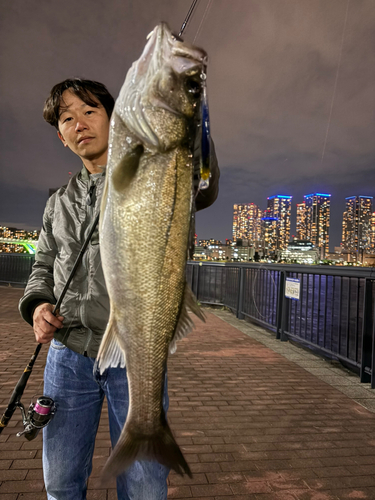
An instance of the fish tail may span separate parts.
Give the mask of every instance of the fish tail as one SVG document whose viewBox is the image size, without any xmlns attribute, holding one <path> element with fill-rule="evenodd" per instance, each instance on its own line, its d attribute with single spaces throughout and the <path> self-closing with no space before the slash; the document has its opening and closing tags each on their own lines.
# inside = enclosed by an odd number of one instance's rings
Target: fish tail
<svg viewBox="0 0 375 500">
<path fill-rule="evenodd" d="M 128 425 L 125 426 L 116 445 L 103 470 L 102 475 L 103 482 L 106 482 L 122 473 L 133 463 L 138 460 L 156 461 L 174 470 L 181 475 L 186 474 L 190 477 L 192 477 L 191 471 L 175 439 L 167 422 L 166 421 L 154 435 L 143 435 L 135 432 L 131 432 Z"/>
</svg>

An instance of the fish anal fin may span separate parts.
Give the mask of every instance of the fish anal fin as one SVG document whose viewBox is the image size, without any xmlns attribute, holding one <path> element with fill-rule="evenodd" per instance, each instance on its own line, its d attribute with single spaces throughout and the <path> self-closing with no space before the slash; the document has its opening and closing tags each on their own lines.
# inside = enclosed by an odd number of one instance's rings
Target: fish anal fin
<svg viewBox="0 0 375 500">
<path fill-rule="evenodd" d="M 195 296 L 190 288 L 186 282 L 185 286 L 184 297 L 182 303 L 181 310 L 178 322 L 173 336 L 169 346 L 169 352 L 173 354 L 176 350 L 176 343 L 190 333 L 194 327 L 194 323 L 189 314 L 189 310 L 197 316 L 201 321 L 205 322 L 205 316 L 202 310 L 198 304 Z"/>
<path fill-rule="evenodd" d="M 103 373 L 105 369 L 112 367 L 118 367 L 125 368 L 125 355 L 118 341 L 120 333 L 119 332 L 118 326 L 113 314 L 111 314 L 109 321 L 100 346 L 95 366 L 98 366 L 101 374 Z"/>
</svg>

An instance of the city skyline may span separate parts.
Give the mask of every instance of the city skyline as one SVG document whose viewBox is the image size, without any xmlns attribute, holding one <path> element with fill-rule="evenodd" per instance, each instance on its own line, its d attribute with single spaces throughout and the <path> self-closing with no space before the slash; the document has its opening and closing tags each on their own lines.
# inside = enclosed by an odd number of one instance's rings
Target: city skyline
<svg viewBox="0 0 375 500">
<path fill-rule="evenodd" d="M 262 221 L 267 220 L 271 221 L 276 221 L 277 217 L 272 216 L 279 214 L 278 209 L 273 206 L 276 200 L 285 200 L 290 201 L 294 196 L 284 195 L 273 195 L 266 198 L 267 206 L 265 210 L 260 209 L 254 202 L 238 204 L 233 205 L 233 213 L 231 233 L 230 238 L 226 237 L 230 235 L 225 233 L 225 237 L 215 238 L 219 241 L 224 241 L 230 239 L 248 239 L 254 242 L 259 242 L 261 238 L 262 228 Z M 292 203 L 289 204 L 288 216 L 285 224 L 288 228 L 281 248 L 285 248 L 287 242 L 294 238 L 301 239 L 314 240 L 311 233 L 308 232 L 306 224 L 306 199 L 316 195 L 330 198 L 331 194 L 314 193 L 313 195 L 304 195 L 304 200 L 300 203 L 295 203 L 296 210 L 291 211 Z M 375 212 L 372 212 L 372 196 L 356 195 L 345 198 L 346 210 L 351 200 L 356 200 L 360 199 L 370 201 L 371 199 L 371 207 L 367 207 L 368 219 L 366 223 L 370 225 L 370 229 L 367 230 L 373 243 L 371 249 L 375 251 Z M 40 226 L 36 226 L 19 223 L 5 223 L 0 221 L 0 228 L 5 227 L 22 231 L 40 231 Z M 345 244 L 346 240 L 344 234 L 345 217 L 347 216 L 348 210 L 342 213 L 340 229 L 342 236 L 338 244 L 332 245 L 335 247 L 341 245 L 346 249 L 351 249 L 356 246 Z M 246 221 L 250 213 L 251 231 L 244 234 L 244 228 L 250 226 Z M 235 230 L 236 225 L 234 221 L 237 213 L 237 208 L 239 221 L 238 228 L 238 234 Z M 291 229 L 290 220 L 295 218 L 295 226 Z M 205 234 L 204 239 L 215 239 L 209 234 Z M 364 249 L 368 250 L 370 247 L 365 245 Z M 329 247 L 329 235 L 328 237 L 328 249 Z M 202 239 L 200 234 L 198 239 Z M 326 248 L 326 252 L 331 251 Z"/>
<path fill-rule="evenodd" d="M 303 202 L 295 204 L 296 208 L 295 214 L 296 220 L 295 235 L 291 234 L 290 227 L 292 196 L 282 195 L 267 196 L 267 207 L 263 212 L 254 202 L 248 203 L 234 204 L 233 211 L 232 236 L 233 240 L 246 238 L 257 248 L 265 247 L 273 250 L 284 249 L 292 238 L 311 241 L 316 248 L 322 248 L 321 255 L 323 257 L 330 252 L 330 230 L 331 194 L 325 193 L 313 193 L 304 196 Z M 342 237 L 339 244 L 344 250 L 353 251 L 375 251 L 375 215 L 372 204 L 373 196 L 357 195 L 345 198 L 346 208 L 342 215 L 341 224 Z M 254 233 L 250 228 L 259 228 L 260 221 L 260 231 L 252 237 Z M 258 213 L 258 220 L 254 220 L 254 213 Z"/>
</svg>

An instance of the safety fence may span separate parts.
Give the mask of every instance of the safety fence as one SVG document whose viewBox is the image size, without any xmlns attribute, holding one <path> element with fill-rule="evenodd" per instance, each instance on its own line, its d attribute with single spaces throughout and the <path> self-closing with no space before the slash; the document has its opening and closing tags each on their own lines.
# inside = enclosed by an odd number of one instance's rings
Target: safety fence
<svg viewBox="0 0 375 500">
<path fill-rule="evenodd" d="M 296 340 L 322 353 L 336 358 L 358 370 L 362 382 L 371 382 L 372 388 L 375 388 L 374 308 L 375 304 L 375 269 L 370 268 L 271 264 L 211 263 L 189 262 L 187 268 L 187 278 L 200 303 L 226 306 L 241 319 L 248 318 L 275 332 L 277 340 Z"/>
<path fill-rule="evenodd" d="M 33 265 L 35 260 L 35 256 L 31 254 L 1 253 L 0 256 L 0 283 L 18 286 L 25 286 L 29 277 Z"/>
<path fill-rule="evenodd" d="M 324 354 L 332 356 L 346 363 L 359 371 L 362 382 L 371 382 L 371 386 L 375 389 L 375 269 L 370 268 L 271 264 L 213 263 L 187 262 L 187 280 L 200 302 L 206 304 L 226 306 L 240 319 L 250 319 L 273 331 L 281 341 L 289 339 L 301 342 Z M 34 255 L 24 254 L 0 254 L 0 283 L 21 286 L 26 285 L 34 260 Z"/>
</svg>

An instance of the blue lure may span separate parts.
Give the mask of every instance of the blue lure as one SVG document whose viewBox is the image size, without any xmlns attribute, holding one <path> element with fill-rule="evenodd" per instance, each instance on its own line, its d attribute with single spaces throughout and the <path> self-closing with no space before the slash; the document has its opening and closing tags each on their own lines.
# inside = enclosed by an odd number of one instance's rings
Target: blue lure
<svg viewBox="0 0 375 500">
<path fill-rule="evenodd" d="M 200 166 L 200 176 L 199 189 L 202 190 L 209 188 L 210 168 L 210 156 L 211 144 L 209 112 L 207 95 L 206 74 L 202 73 L 201 77 L 202 81 L 201 110 L 201 123 Z"/>
</svg>

